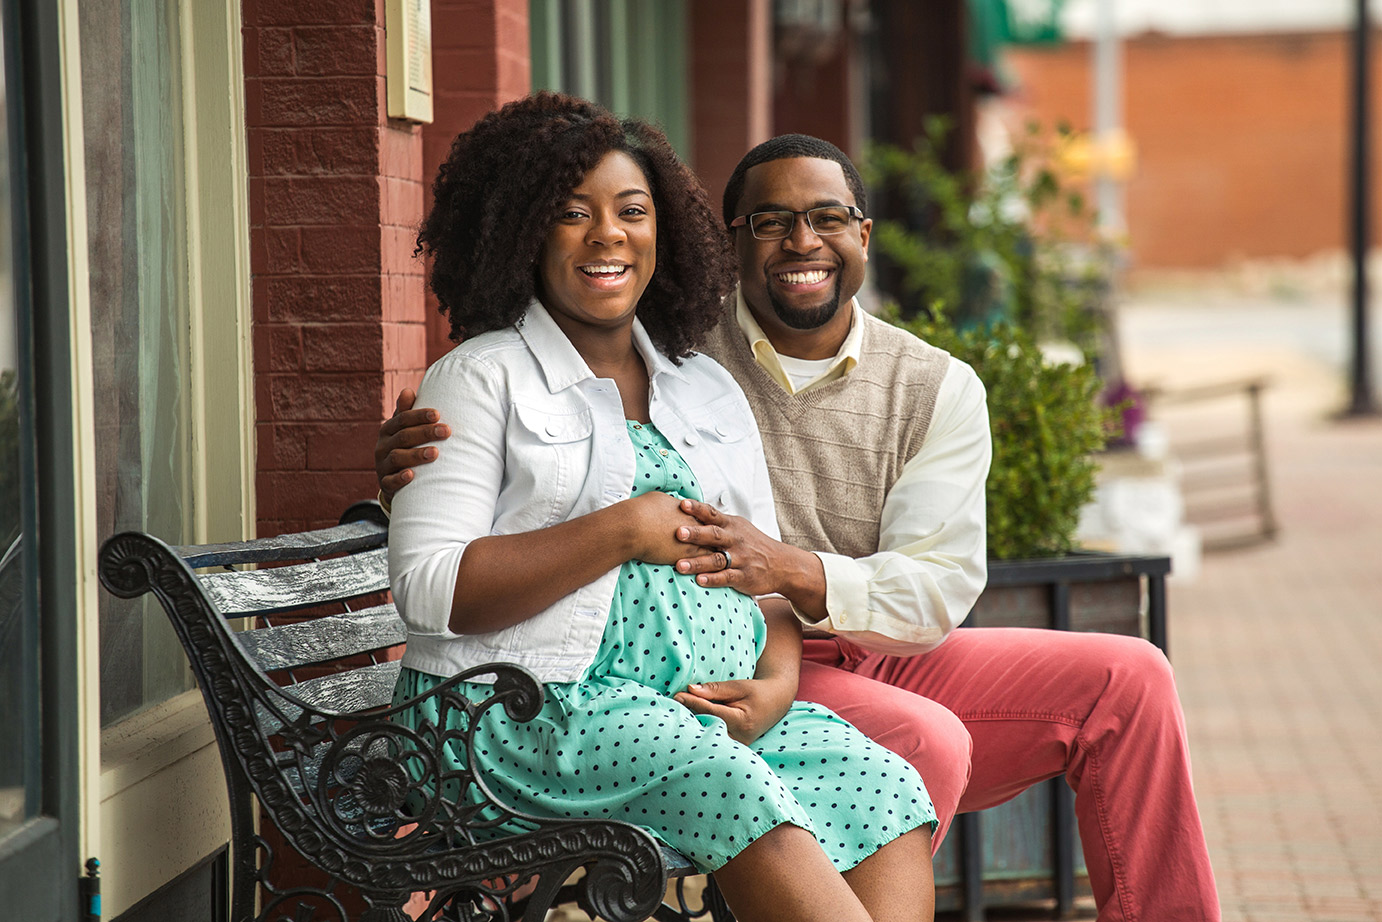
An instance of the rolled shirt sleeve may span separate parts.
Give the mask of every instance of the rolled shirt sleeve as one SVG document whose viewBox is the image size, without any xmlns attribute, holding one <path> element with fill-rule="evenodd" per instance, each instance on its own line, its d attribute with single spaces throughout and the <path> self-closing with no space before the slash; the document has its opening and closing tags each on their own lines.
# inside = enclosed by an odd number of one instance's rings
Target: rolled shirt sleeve
<svg viewBox="0 0 1382 922">
<path fill-rule="evenodd" d="M 389 548 L 391 586 L 400 614 L 411 634 L 450 636 L 449 624 L 460 561 L 470 541 L 490 534 L 503 477 L 507 398 L 498 371 L 483 359 L 451 352 L 428 369 L 418 390 L 418 406 L 434 407 L 461 437 L 447 439 L 434 462 L 415 468 L 415 480 L 397 494 L 392 502 Z"/>
<path fill-rule="evenodd" d="M 813 622 L 803 618 L 807 627 L 828 631 L 872 651 L 907 656 L 934 649 L 967 615 L 986 584 L 985 486 L 991 458 L 991 443 L 984 387 L 970 366 L 952 357 L 938 393 L 932 420 L 921 449 L 906 465 L 883 503 L 878 552 L 860 559 L 817 551 L 825 569 L 827 618 Z"/>
</svg>

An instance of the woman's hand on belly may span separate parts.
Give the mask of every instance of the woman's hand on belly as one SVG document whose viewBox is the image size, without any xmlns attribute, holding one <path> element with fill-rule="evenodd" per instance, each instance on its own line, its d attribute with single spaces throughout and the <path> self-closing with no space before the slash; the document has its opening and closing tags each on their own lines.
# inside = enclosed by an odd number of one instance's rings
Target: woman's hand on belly
<svg viewBox="0 0 1382 922">
<path fill-rule="evenodd" d="M 795 676 L 789 680 L 779 677 L 724 681 L 689 685 L 687 690 L 674 696 L 675 700 L 697 714 L 705 714 L 721 718 L 726 724 L 731 737 L 742 744 L 749 745 L 780 720 L 791 707 L 797 688 Z"/>
<path fill-rule="evenodd" d="M 707 552 L 676 540 L 677 529 L 695 520 L 679 509 L 679 498 L 660 492 L 649 492 L 555 525 L 526 532 L 479 537 L 467 545 L 459 563 L 448 626 L 454 633 L 471 634 L 497 631 L 525 621 L 572 592 L 632 559 L 668 566 L 678 559 Z"/>
<path fill-rule="evenodd" d="M 697 520 L 682 510 L 680 498 L 661 492 L 654 491 L 623 501 L 628 513 L 628 522 L 638 549 L 634 558 L 652 564 L 671 565 L 682 559 L 692 558 L 714 553 L 714 550 L 684 543 L 675 537 L 679 528 L 698 524 Z"/>
</svg>

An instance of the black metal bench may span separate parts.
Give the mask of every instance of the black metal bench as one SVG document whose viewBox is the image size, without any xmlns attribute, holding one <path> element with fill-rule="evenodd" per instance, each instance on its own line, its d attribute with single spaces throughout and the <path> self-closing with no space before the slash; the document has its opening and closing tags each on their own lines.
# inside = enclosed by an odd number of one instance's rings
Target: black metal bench
<svg viewBox="0 0 1382 922">
<path fill-rule="evenodd" d="M 491 794 L 482 775 L 440 769 L 442 744 L 457 741 L 469 751 L 475 718 L 489 707 L 504 707 L 513 720 L 531 720 L 543 701 L 542 685 L 522 667 L 498 663 L 464 672 L 418 700 L 435 697 L 442 715 L 457 715 L 462 732 L 422 725 L 417 731 L 389 720 L 406 705 L 391 706 L 399 664 L 388 652 L 404 641 L 404 627 L 388 597 L 387 522 L 375 502 L 354 504 L 333 528 L 230 544 L 172 547 L 144 533 L 120 533 L 103 543 L 99 577 L 109 592 L 126 599 L 152 592 L 163 605 L 187 653 L 211 717 L 226 775 L 232 823 L 231 920 L 264 922 L 350 919 L 350 887 L 364 899 L 360 922 L 397 922 L 408 918 L 401 909 L 414 892 L 435 891 L 424 919 L 541 921 L 551 906 L 573 901 L 589 914 L 612 922 L 733 920 L 712 882 L 692 908 L 684 884 L 695 868 L 640 828 L 616 821 L 547 820 L 512 811 Z M 284 839 L 326 878 L 320 887 L 283 877 L 272 842 L 255 823 L 254 799 Z M 471 702 L 453 686 L 483 673 L 496 676 L 490 698 Z M 517 821 L 525 832 L 502 836 L 493 830 L 502 821 Z M 674 900 L 663 903 L 669 879 L 675 879 Z M 234 619 L 247 619 L 242 631 L 231 627 Z"/>
</svg>

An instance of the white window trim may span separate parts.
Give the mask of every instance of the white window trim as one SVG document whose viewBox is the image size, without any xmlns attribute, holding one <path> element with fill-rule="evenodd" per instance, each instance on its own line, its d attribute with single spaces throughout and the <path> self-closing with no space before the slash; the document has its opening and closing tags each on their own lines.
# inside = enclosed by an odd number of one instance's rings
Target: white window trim
<svg viewBox="0 0 1382 922">
<path fill-rule="evenodd" d="M 74 483 L 78 520 L 79 678 L 81 854 L 102 858 L 103 912 L 113 918 L 219 848 L 228 839 L 229 823 L 221 765 L 198 691 L 187 692 L 103 731 L 100 726 L 97 552 L 103 536 L 96 533 L 93 385 L 78 0 L 60 0 L 71 345 L 70 371 L 73 377 Z M 194 306 L 190 328 L 193 381 L 191 400 L 194 511 L 193 540 L 232 540 L 253 535 L 255 462 L 249 250 L 248 177 L 240 0 L 179 0 L 183 46 L 196 52 L 182 54 L 187 197 L 189 299 Z"/>
</svg>

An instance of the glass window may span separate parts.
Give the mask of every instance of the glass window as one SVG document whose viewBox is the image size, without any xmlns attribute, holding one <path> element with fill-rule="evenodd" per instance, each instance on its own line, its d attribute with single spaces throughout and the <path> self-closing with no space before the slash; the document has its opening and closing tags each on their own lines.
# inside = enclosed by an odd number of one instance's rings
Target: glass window
<svg viewBox="0 0 1382 922">
<path fill-rule="evenodd" d="M 176 0 L 135 0 L 123 4 L 82 0 L 79 4 L 96 439 L 97 523 L 101 537 L 126 529 L 145 530 L 173 544 L 191 541 L 190 336 L 180 8 Z M 191 687 L 190 671 L 164 613 L 148 599 L 131 602 L 100 593 L 101 725 L 105 726 Z"/>
<path fill-rule="evenodd" d="M 39 793 L 38 635 L 32 560 L 33 513 L 32 464 L 33 440 L 27 378 L 27 327 L 17 295 L 12 226 L 14 211 L 9 103 L 4 82 L 0 80 L 0 839 L 37 812 Z"/>
</svg>

